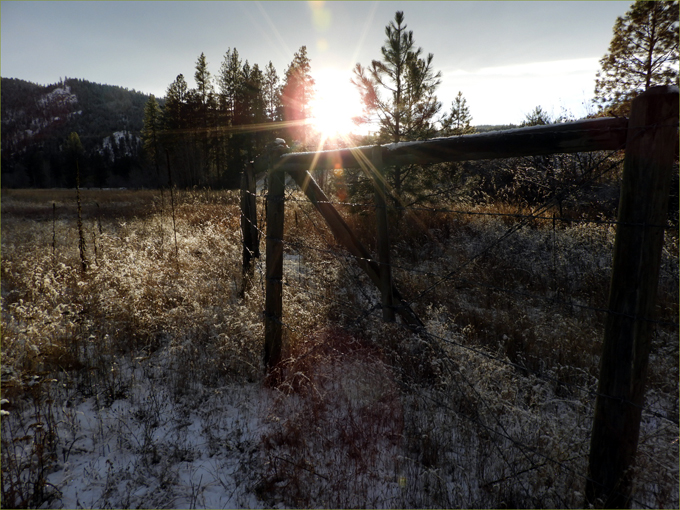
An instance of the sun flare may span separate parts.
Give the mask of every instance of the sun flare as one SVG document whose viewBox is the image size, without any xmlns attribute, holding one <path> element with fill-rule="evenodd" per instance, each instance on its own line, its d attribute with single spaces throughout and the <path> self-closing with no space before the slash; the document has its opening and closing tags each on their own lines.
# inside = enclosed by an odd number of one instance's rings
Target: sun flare
<svg viewBox="0 0 680 510">
<path fill-rule="evenodd" d="M 341 136 L 360 131 L 351 119 L 361 114 L 361 106 L 360 97 L 354 86 L 350 82 L 350 72 L 327 68 L 313 74 L 316 84 L 316 94 L 312 106 L 313 117 L 312 124 L 325 137 Z"/>
</svg>

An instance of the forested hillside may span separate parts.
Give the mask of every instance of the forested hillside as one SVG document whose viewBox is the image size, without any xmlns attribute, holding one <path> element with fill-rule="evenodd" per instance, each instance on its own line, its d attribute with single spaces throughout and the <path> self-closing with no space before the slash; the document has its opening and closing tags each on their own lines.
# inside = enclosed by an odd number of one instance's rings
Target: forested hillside
<svg viewBox="0 0 680 510">
<path fill-rule="evenodd" d="M 2 187 L 73 187 L 75 183 L 75 169 L 66 164 L 66 156 L 63 150 L 65 141 L 71 132 L 77 132 L 84 148 L 81 160 L 81 181 L 83 186 L 121 186 L 145 184 L 145 171 L 142 159 L 140 136 L 143 125 L 144 107 L 149 95 L 116 86 L 98 84 L 80 79 L 64 79 L 57 83 L 44 86 L 13 78 L 3 78 L 1 83 L 2 129 Z"/>
</svg>

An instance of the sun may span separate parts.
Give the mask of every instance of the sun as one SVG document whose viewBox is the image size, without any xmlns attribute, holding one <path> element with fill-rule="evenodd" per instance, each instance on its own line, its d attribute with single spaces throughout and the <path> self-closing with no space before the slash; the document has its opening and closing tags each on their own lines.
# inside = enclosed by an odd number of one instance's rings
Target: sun
<svg viewBox="0 0 680 510">
<path fill-rule="evenodd" d="M 353 123 L 352 118 L 361 115 L 361 102 L 359 94 L 355 87 L 350 82 L 351 72 L 327 68 L 313 74 L 315 81 L 316 94 L 311 106 L 313 118 L 312 125 L 324 138 L 329 138 L 347 135 L 351 132 L 358 132 L 357 126 Z"/>
</svg>

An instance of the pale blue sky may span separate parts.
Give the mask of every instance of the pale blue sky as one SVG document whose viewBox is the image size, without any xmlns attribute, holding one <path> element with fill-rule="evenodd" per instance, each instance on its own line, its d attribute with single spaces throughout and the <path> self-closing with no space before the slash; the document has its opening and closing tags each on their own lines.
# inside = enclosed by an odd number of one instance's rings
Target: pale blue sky
<svg viewBox="0 0 680 510">
<path fill-rule="evenodd" d="M 271 60 L 281 77 L 297 49 L 306 44 L 314 74 L 331 67 L 344 71 L 348 82 L 355 63 L 367 64 L 380 56 L 385 26 L 401 9 L 419 47 L 434 54 L 434 68 L 443 72 L 438 95 L 447 110 L 459 89 L 468 101 L 474 124 L 518 123 L 537 105 L 558 115 L 563 107 L 582 117 L 593 94 L 598 60 L 606 53 L 616 18 L 628 10 L 632 2 L 603 1 L 599 2 L 481 2 L 390 2 L 196 2 L 140 1 L 118 2 L 1 1 L 0 6 L 0 75 L 46 84 L 53 83 L 65 76 L 122 86 L 161 96 L 180 72 L 192 87 L 195 63 L 201 52 L 205 52 L 211 73 L 217 74 L 227 48 L 237 48 L 242 57 L 263 67 Z"/>
</svg>

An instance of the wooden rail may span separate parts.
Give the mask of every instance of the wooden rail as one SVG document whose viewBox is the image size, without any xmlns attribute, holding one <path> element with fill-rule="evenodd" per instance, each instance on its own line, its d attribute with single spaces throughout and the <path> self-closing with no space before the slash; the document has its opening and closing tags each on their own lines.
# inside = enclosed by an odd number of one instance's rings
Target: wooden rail
<svg viewBox="0 0 680 510">
<path fill-rule="evenodd" d="M 623 149 L 626 145 L 628 118 L 601 118 L 553 125 L 537 126 L 485 133 L 432 139 L 423 141 L 395 143 L 381 146 L 382 162 L 385 167 L 412 164 L 423 164 L 555 154 Z M 281 157 L 280 168 L 284 171 L 343 168 L 352 168 L 366 165 L 372 158 L 374 146 L 363 146 L 358 148 L 301 153 L 288 153 Z M 267 160 L 263 157 L 255 161 L 257 173 L 267 171 Z"/>
</svg>

